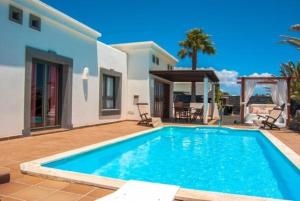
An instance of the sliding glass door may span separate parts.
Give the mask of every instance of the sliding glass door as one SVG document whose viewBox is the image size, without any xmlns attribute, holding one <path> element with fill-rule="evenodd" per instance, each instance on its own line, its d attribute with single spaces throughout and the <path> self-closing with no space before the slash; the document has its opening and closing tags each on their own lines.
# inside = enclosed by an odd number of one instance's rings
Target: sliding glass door
<svg viewBox="0 0 300 201">
<path fill-rule="evenodd" d="M 41 61 L 34 61 L 32 68 L 31 93 L 31 128 L 34 129 L 41 128 L 58 127 L 60 126 L 61 106 L 61 86 L 60 88 L 62 73 L 62 69 L 60 65 L 54 64 L 49 63 Z"/>
</svg>

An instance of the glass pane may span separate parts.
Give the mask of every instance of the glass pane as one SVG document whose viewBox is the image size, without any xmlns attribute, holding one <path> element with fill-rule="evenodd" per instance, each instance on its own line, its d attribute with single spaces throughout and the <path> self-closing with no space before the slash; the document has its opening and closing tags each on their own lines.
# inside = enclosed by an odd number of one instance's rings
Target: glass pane
<svg viewBox="0 0 300 201">
<path fill-rule="evenodd" d="M 106 82 L 106 96 L 113 97 L 114 95 L 114 78 L 112 77 L 107 77 Z"/>
<path fill-rule="evenodd" d="M 103 108 L 106 109 L 111 109 L 115 108 L 115 78 L 110 76 L 104 76 L 103 91 Z"/>
<path fill-rule="evenodd" d="M 58 94 L 59 74 L 59 69 L 57 66 L 53 65 L 49 65 L 47 75 L 47 101 L 46 120 L 46 126 L 53 126 L 58 125 Z"/>
<path fill-rule="evenodd" d="M 110 109 L 114 108 L 114 101 L 112 100 L 106 100 L 106 109 Z"/>
<path fill-rule="evenodd" d="M 42 64 L 36 63 L 38 64 L 33 64 L 32 69 L 32 74 L 31 93 L 31 126 L 32 128 L 43 127 L 44 122 L 43 113 L 43 106 L 44 86 L 44 65 Z"/>
</svg>

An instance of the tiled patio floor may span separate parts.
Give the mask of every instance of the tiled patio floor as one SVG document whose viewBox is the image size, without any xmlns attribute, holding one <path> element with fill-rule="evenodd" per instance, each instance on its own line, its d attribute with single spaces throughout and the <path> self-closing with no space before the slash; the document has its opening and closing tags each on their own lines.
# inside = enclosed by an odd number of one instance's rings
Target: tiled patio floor
<svg viewBox="0 0 300 201">
<path fill-rule="evenodd" d="M 0 200 L 3 201 L 26 200 L 31 201 L 35 200 L 58 201 L 73 201 L 77 200 L 84 201 L 94 200 L 112 192 L 112 190 L 98 188 L 90 186 L 51 180 L 27 175 L 20 173 L 19 164 L 23 162 L 32 160 L 51 155 L 83 146 L 88 145 L 140 131 L 145 130 L 150 128 L 135 125 L 136 122 L 127 121 L 118 123 L 104 125 L 100 126 L 90 127 L 52 134 L 16 139 L 4 141 L 0 141 L 0 167 L 7 167 L 11 169 L 11 176 L 12 178 L 10 183 L 0 185 Z M 287 145 L 299 154 L 300 154 L 300 134 L 285 130 L 280 131 L 272 131 L 272 133 Z"/>
</svg>

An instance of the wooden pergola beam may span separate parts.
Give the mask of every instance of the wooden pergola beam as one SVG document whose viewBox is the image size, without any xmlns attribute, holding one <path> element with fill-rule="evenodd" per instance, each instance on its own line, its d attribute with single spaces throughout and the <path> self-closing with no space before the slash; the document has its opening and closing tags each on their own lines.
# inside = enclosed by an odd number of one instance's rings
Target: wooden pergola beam
<svg viewBox="0 0 300 201">
<path fill-rule="evenodd" d="M 262 85 L 265 84 L 277 84 L 277 81 L 259 81 L 255 83 L 260 84 Z M 241 81 L 237 81 L 237 84 L 241 84 Z"/>
<path fill-rule="evenodd" d="M 248 80 L 286 80 L 290 77 L 240 77 L 236 78 L 239 80 L 243 79 Z"/>
</svg>

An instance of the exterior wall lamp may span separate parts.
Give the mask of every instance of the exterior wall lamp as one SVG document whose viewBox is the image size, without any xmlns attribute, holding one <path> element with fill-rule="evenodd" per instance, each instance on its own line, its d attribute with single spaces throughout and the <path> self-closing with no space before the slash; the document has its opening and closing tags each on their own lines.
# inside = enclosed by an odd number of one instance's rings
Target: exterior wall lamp
<svg viewBox="0 0 300 201">
<path fill-rule="evenodd" d="M 84 67 L 83 69 L 82 78 L 84 80 L 88 80 L 89 74 L 89 68 L 88 67 Z"/>
</svg>

